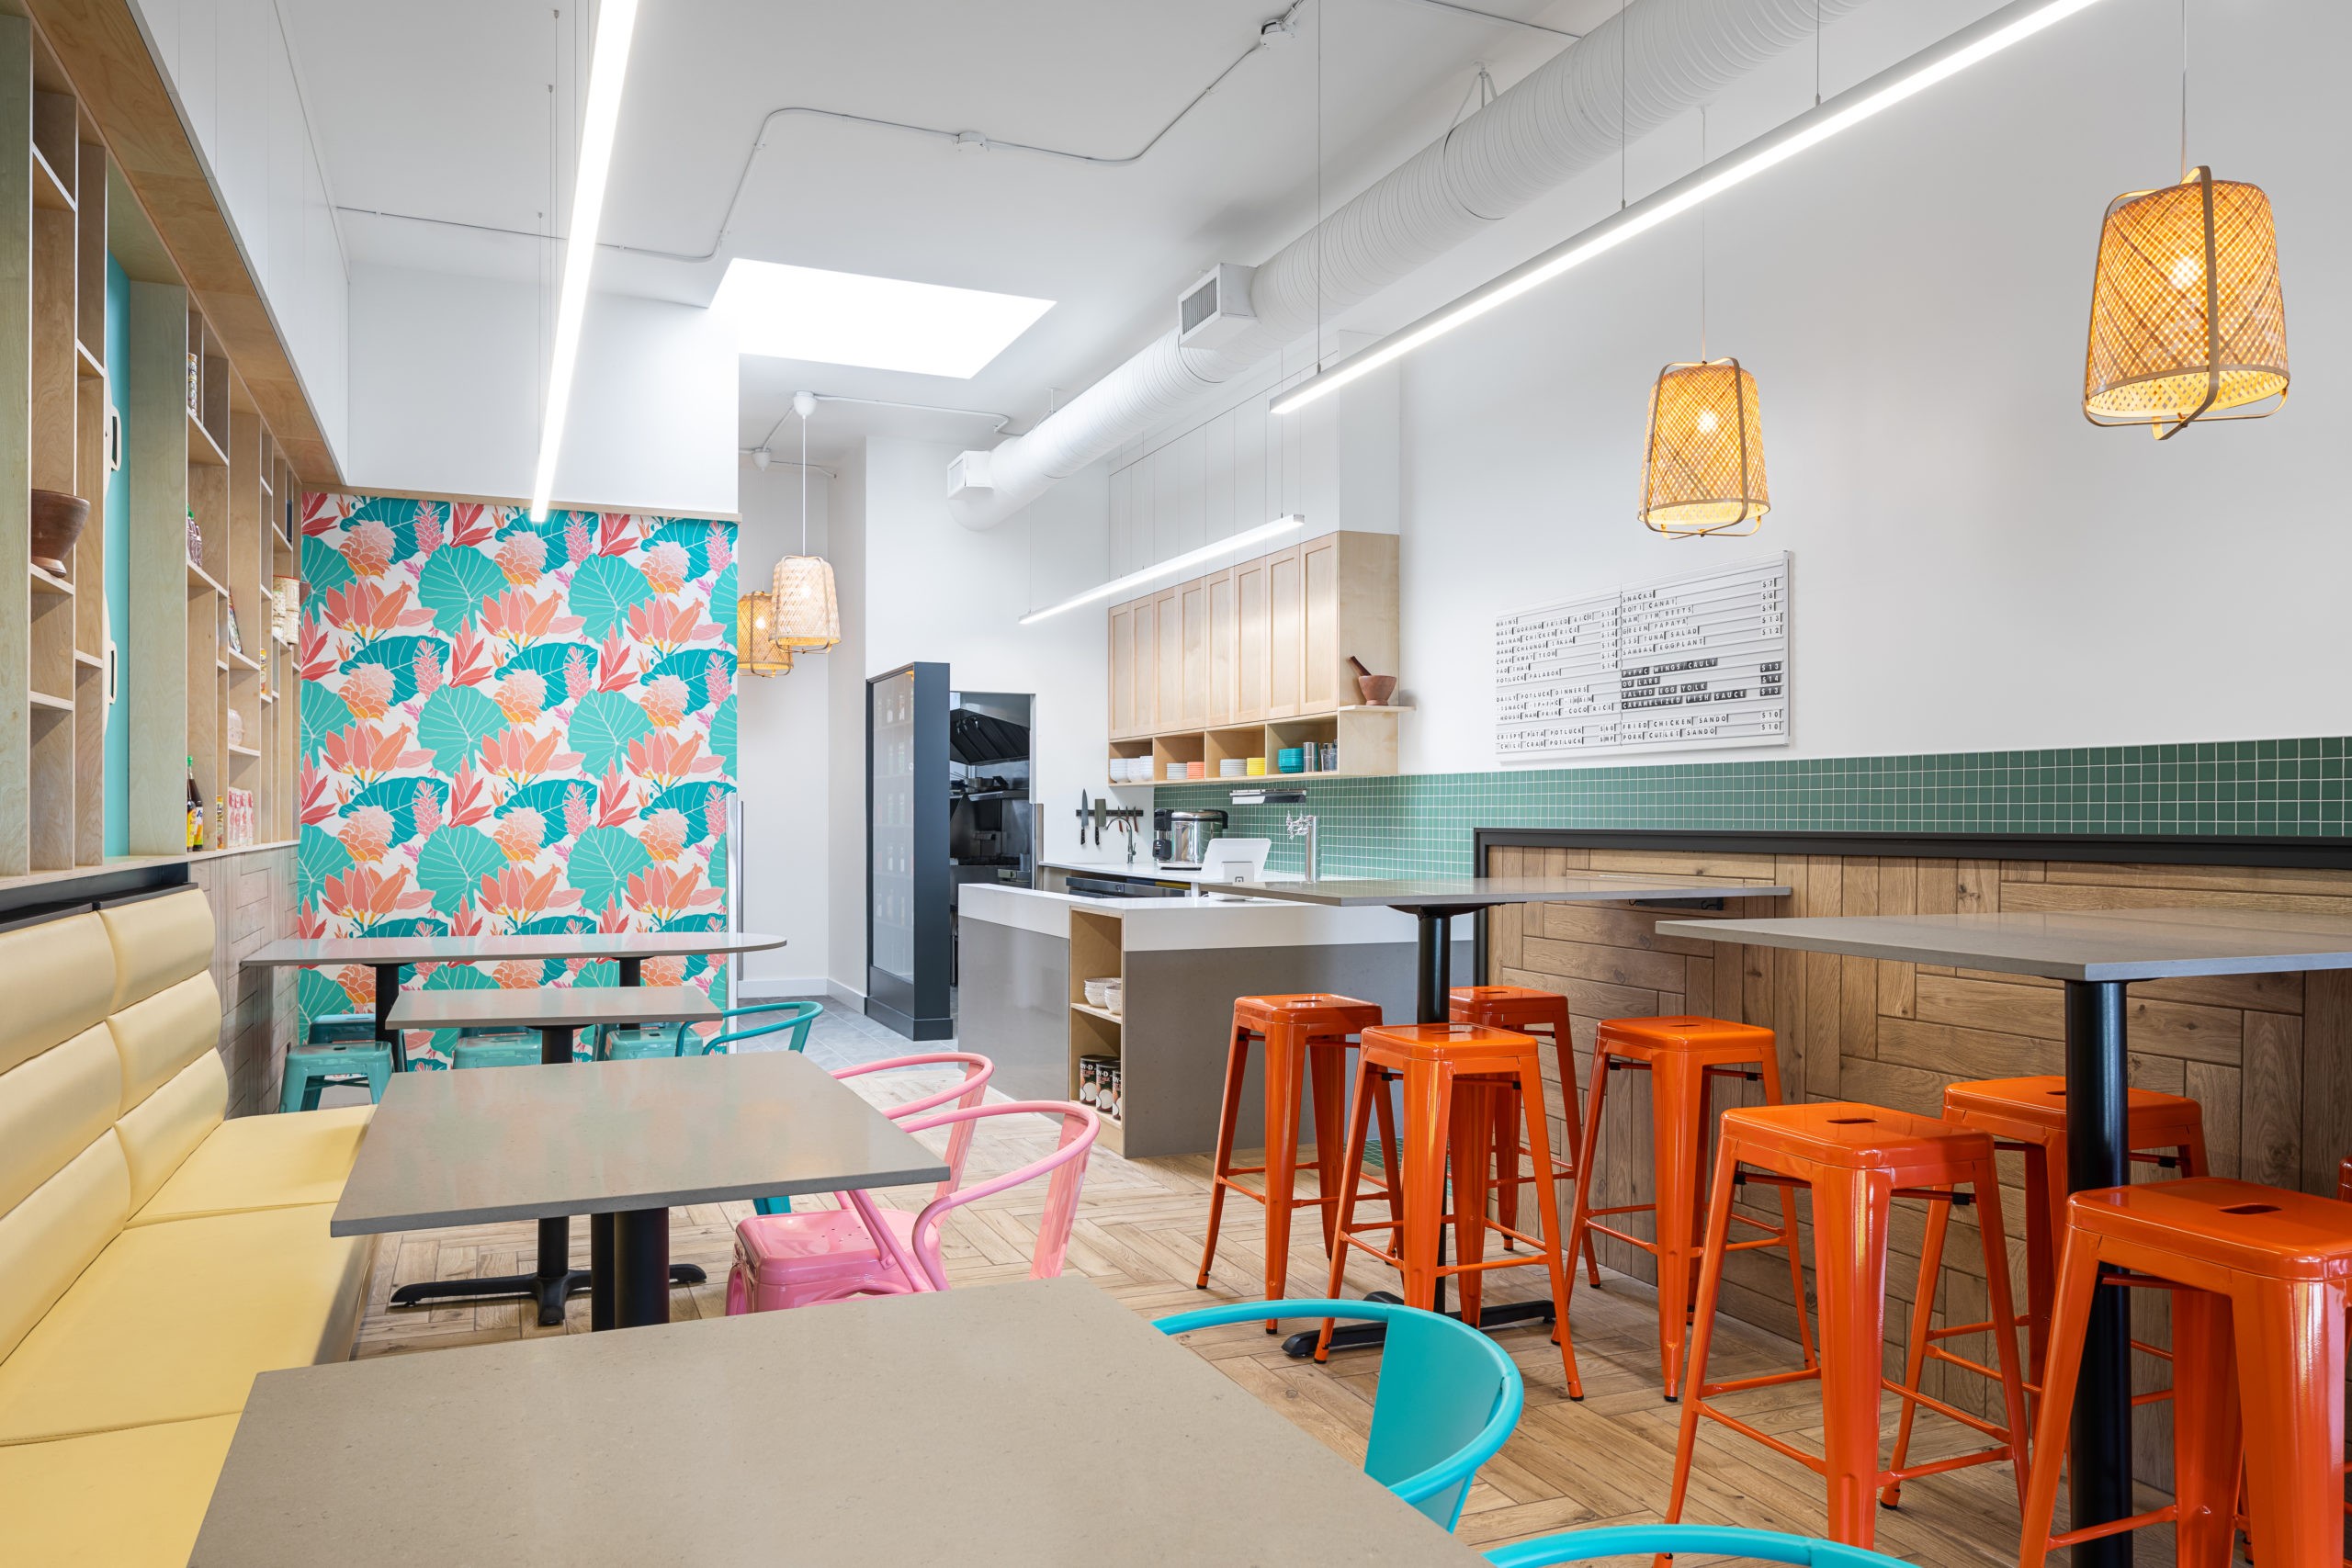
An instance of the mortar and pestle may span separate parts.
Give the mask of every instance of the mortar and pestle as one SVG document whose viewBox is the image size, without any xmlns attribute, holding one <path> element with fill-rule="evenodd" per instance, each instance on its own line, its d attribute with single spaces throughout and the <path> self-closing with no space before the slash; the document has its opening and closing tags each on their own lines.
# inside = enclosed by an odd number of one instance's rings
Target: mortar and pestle
<svg viewBox="0 0 2352 1568">
<path fill-rule="evenodd" d="M 1348 660 L 1356 672 L 1357 683 L 1364 704 L 1373 706 L 1388 705 L 1395 695 L 1398 678 L 1393 675 L 1376 675 L 1370 672 L 1359 659 L 1351 654 Z"/>
</svg>

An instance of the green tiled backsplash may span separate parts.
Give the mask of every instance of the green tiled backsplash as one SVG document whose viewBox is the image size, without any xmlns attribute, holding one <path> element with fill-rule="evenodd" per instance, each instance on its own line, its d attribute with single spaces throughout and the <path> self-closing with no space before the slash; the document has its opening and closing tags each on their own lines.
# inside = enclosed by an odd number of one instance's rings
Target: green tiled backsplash
<svg viewBox="0 0 2352 1568">
<path fill-rule="evenodd" d="M 1285 810 L 1317 815 L 1324 873 L 1340 875 L 1468 874 L 1474 832 L 1476 828 L 2054 834 L 2347 836 L 2352 830 L 2346 800 L 2346 738 L 1856 758 L 1492 772 L 1323 780 L 1302 774 L 1247 782 L 1305 790 L 1305 807 L 1231 807 L 1227 796 L 1239 781 L 1156 787 L 1155 807 L 1227 809 L 1230 834 L 1272 837 L 1275 869 L 1301 869 L 1304 842 L 1284 837 Z"/>
</svg>

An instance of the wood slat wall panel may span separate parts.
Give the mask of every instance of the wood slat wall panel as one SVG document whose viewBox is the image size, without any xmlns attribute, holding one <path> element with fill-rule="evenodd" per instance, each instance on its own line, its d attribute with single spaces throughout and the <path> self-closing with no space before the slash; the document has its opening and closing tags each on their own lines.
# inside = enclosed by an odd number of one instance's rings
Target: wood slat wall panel
<svg viewBox="0 0 2352 1568">
<path fill-rule="evenodd" d="M 1489 916 L 1489 979 L 1561 991 L 1569 997 L 1578 1087 L 1589 1089 L 1592 1034 L 1603 1018 L 1683 1009 L 1773 1028 L 1783 1082 L 1792 1097 L 1852 1100 L 1936 1115 L 1946 1086 L 1958 1080 L 2063 1071 L 2063 991 L 2055 981 L 1657 937 L 1658 911 L 1549 905 Z M 2129 994 L 2130 1082 L 2199 1101 L 2215 1173 L 2333 1194 L 2340 1158 L 2352 1154 L 2352 974 L 2201 977 L 2134 986 Z M 1590 867 L 1731 875 L 1795 887 L 1790 898 L 1733 900 L 1725 917 L 2194 907 L 2336 914 L 2352 912 L 2352 873 L 2221 867 L 1814 856 L 1736 856 L 1524 848 L 1491 851 L 1490 874 L 1544 875 Z M 1654 1193 L 1647 1076 L 1618 1074 L 1608 1092 L 1594 1181 L 1600 1206 L 1643 1201 Z M 1759 1250 L 1736 1256 L 1726 1269 L 1725 1312 L 1779 1333 L 1794 1334 L 1784 1258 Z M 1935 1321 L 1974 1322 L 1986 1316 L 1984 1266 L 1974 1213 L 1960 1210 L 1951 1224 Z M 1917 1289 L 1924 1204 L 1898 1203 L 1889 1269 L 1888 1365 L 1898 1370 Z M 2002 1199 L 2011 1271 L 2023 1289 L 2023 1162 L 2004 1155 Z M 2155 1405 L 2134 1425 L 2141 1479 L 2161 1483 L 2169 1475 L 2169 1427 Z M 1976 1412 L 1994 1412 L 1991 1386 L 1966 1373 L 1931 1366 L 1927 1391 Z M 1654 1280 L 1647 1255 L 1613 1242 L 1601 1247 L 1603 1265 Z M 2161 1303 L 2135 1304 L 2135 1335 L 2163 1345 L 2169 1326 Z M 1778 1196 L 1751 1186 L 1739 1207 L 1758 1218 L 1777 1218 Z M 2164 1386 L 2165 1363 L 2142 1357 L 2141 1387 Z M 1953 1341 L 1962 1354 L 1989 1356 L 1989 1341 Z M 1625 1216 L 1627 1230 L 1650 1235 L 1645 1216 Z"/>
</svg>

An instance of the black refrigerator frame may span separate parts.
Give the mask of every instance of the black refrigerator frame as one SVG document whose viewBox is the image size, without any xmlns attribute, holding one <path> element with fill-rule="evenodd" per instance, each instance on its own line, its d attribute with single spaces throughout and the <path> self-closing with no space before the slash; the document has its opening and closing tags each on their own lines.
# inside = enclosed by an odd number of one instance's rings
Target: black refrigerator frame
<svg viewBox="0 0 2352 1568">
<path fill-rule="evenodd" d="M 869 678 L 865 714 L 866 868 L 866 1015 L 915 1042 L 952 1039 L 955 1028 L 950 994 L 952 965 L 949 858 L 950 802 L 948 756 L 949 667 L 944 663 L 913 662 Z M 910 675 L 912 679 L 910 887 L 910 980 L 874 963 L 877 847 L 876 827 L 876 687 Z"/>
</svg>

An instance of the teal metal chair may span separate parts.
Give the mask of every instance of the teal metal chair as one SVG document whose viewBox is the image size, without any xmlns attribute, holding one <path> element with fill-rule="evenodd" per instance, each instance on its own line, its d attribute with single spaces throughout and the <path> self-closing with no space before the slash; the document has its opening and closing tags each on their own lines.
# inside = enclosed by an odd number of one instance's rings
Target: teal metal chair
<svg viewBox="0 0 2352 1568">
<path fill-rule="evenodd" d="M 1275 1300 L 1234 1303 L 1156 1319 L 1154 1326 L 1170 1336 L 1219 1325 L 1279 1318 L 1373 1320 L 1385 1325 L 1385 1348 L 1364 1464 L 1365 1472 L 1448 1530 L 1454 1529 L 1476 1470 L 1500 1450 L 1515 1427 L 1523 1404 L 1523 1380 L 1510 1359 L 1487 1336 L 1457 1320 L 1401 1304 L 1359 1300 Z"/>
<path fill-rule="evenodd" d="M 1858 1547 L 1826 1540 L 1741 1528 L 1660 1524 L 1603 1527 L 1562 1532 L 1490 1550 L 1484 1557 L 1494 1568 L 1532 1568 L 1621 1557 L 1652 1557 L 1678 1552 L 1702 1553 L 1812 1568 L 1906 1568 L 1902 1561 Z"/>
<path fill-rule="evenodd" d="M 541 1065 L 541 1043 L 537 1032 L 488 1028 L 462 1028 L 450 1052 L 452 1069 L 464 1070 L 478 1068 Z M 575 1032 L 571 1060 L 578 1062 L 593 1059 Z"/>
<path fill-rule="evenodd" d="M 280 1112 L 317 1110 L 323 1089 L 331 1084 L 354 1087 L 365 1083 L 372 1102 L 379 1102 L 393 1068 L 390 1046 L 376 1037 L 373 1014 L 322 1015 L 312 1020 L 307 1034 L 307 1047 L 288 1050 L 281 1071 Z"/>
<path fill-rule="evenodd" d="M 797 1000 L 751 1004 L 725 1010 L 719 1015 L 721 1021 L 760 1015 L 764 1021 L 754 1026 L 723 1032 L 702 1045 L 701 1054 L 720 1053 L 734 1042 L 790 1030 L 793 1035 L 785 1049 L 796 1053 L 804 1052 L 814 1019 L 823 1010 L 816 1001 Z M 600 1060 L 626 1060 L 687 1055 L 693 1024 L 682 1023 L 670 1028 L 616 1027 L 605 1030 L 596 1050 Z"/>
</svg>

